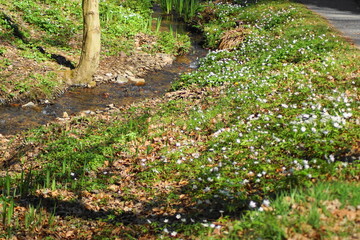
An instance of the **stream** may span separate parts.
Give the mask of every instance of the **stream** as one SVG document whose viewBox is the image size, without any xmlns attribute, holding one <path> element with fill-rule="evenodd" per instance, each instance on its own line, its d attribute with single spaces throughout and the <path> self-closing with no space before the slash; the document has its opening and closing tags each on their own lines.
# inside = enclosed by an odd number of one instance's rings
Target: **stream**
<svg viewBox="0 0 360 240">
<path fill-rule="evenodd" d="M 207 51 L 200 46 L 201 36 L 189 33 L 192 41 L 192 47 L 187 55 L 177 57 L 173 64 L 167 66 L 160 71 L 152 72 L 143 77 L 147 83 L 143 86 L 137 86 L 130 84 L 105 83 L 99 85 L 94 88 L 72 88 L 60 97 L 54 100 L 50 104 L 38 105 L 33 108 L 26 108 L 10 105 L 0 106 L 0 134 L 4 135 L 15 134 L 21 131 L 43 125 L 54 120 L 59 117 L 62 117 L 64 112 L 71 116 L 83 111 L 94 111 L 106 108 L 108 105 L 113 104 L 117 107 L 129 104 L 147 98 L 161 96 L 169 90 L 172 82 L 182 73 L 190 71 L 196 67 L 198 58 L 204 57 Z M 162 21 L 160 31 L 167 31 L 171 26 L 173 30 L 179 33 L 186 33 L 186 28 L 185 24 L 175 18 L 168 16 L 162 16 Z M 161 14 L 156 10 L 154 16 L 156 18 Z"/>
</svg>

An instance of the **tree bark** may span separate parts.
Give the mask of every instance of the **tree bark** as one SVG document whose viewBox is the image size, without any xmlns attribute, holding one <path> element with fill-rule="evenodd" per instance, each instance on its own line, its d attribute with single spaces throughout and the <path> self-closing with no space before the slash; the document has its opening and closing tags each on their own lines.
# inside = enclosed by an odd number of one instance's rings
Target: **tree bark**
<svg viewBox="0 0 360 240">
<path fill-rule="evenodd" d="M 96 71 L 99 65 L 100 60 L 101 40 L 101 34 L 99 14 L 99 0 L 82 0 L 83 18 L 83 37 L 82 50 L 80 60 L 78 65 L 74 71 L 73 84 L 89 84 L 92 82 L 92 78 Z"/>
</svg>

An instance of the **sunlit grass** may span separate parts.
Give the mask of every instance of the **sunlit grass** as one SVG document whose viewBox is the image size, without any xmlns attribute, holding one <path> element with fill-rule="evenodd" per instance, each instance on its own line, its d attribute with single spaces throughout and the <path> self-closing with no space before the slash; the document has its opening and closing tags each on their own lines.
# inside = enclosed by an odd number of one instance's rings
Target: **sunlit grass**
<svg viewBox="0 0 360 240">
<path fill-rule="evenodd" d="M 355 183 L 339 182 L 329 182 L 316 184 L 310 188 L 302 190 L 296 189 L 282 193 L 273 201 L 272 200 L 265 204 L 263 202 L 259 209 L 250 212 L 240 220 L 232 222 L 225 220 L 224 228 L 227 238 L 238 238 L 255 239 L 260 237 L 267 239 L 277 239 L 292 238 L 295 236 L 305 236 L 314 237 L 322 231 L 323 237 L 333 237 L 338 236 L 345 237 L 354 236 L 358 232 L 354 228 L 354 222 L 347 222 L 344 227 L 339 228 L 340 221 L 346 219 L 340 219 L 333 213 L 342 211 L 345 215 L 343 217 L 349 217 L 354 211 L 354 206 L 358 206 L 360 200 L 358 195 L 354 193 L 359 191 L 359 184 Z M 206 239 L 219 239 L 217 238 L 209 238 L 202 236 Z"/>
<path fill-rule="evenodd" d="M 233 49 L 210 52 L 200 63 L 200 68 L 194 72 L 183 76 L 173 87 L 181 92 L 170 93 L 160 99 L 148 100 L 123 109 L 119 114 L 89 117 L 76 117 L 62 124 L 54 124 L 27 133 L 24 142 L 34 147 L 39 154 L 21 156 L 23 161 L 34 165 L 24 164 L 23 177 L 5 178 L 1 183 L 4 189 L 4 224 L 12 215 L 12 197 L 17 198 L 25 185 L 32 195 L 55 199 L 61 203 L 81 201 L 95 213 L 105 211 L 97 226 L 107 225 L 101 232 L 106 236 L 114 235 L 109 229 L 121 228 L 123 236 L 164 238 L 235 239 L 280 239 L 304 236 L 311 238 L 324 238 L 336 236 L 353 236 L 356 221 L 350 220 L 341 226 L 336 214 L 341 210 L 346 218 L 358 210 L 359 200 L 358 188 L 359 162 L 356 141 L 360 138 L 358 104 L 359 52 L 334 33 L 323 21 L 317 21 L 303 6 L 283 1 L 263 1 L 258 5 L 210 4 L 213 12 L 222 17 L 201 24 L 209 42 L 216 43 L 222 36 L 206 29 L 220 28 L 225 31 L 231 28 L 224 19 L 243 22 L 249 30 L 244 41 Z M 141 229 L 141 234 L 135 233 L 122 224 L 123 213 L 141 216 L 129 224 L 131 229 Z M 28 223 L 33 217 L 34 208 L 29 208 Z"/>
</svg>

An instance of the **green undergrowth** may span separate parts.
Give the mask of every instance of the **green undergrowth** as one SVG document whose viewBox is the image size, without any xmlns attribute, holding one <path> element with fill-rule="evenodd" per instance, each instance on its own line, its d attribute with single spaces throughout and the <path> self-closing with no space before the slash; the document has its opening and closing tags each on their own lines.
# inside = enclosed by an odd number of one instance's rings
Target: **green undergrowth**
<svg viewBox="0 0 360 240">
<path fill-rule="evenodd" d="M 355 209 L 360 203 L 360 199 L 357 193 L 360 189 L 359 183 L 349 183 L 341 182 L 333 182 L 319 183 L 308 189 L 294 189 L 289 192 L 280 193 L 269 207 L 269 200 L 264 200 L 260 206 L 261 211 L 250 211 L 239 220 L 229 221 L 229 219 L 223 218 L 223 225 L 227 232 L 226 239 L 256 239 L 260 238 L 265 239 L 291 239 L 297 237 L 311 238 L 314 239 L 320 236 L 329 239 L 338 237 L 345 238 L 355 237 L 359 233 L 356 229 L 356 223 L 351 221 L 356 216 Z M 210 230 L 210 237 L 204 237 L 201 239 L 223 239 L 224 236 L 214 237 L 214 230 Z M 339 227 L 344 224 L 347 227 Z"/>
<path fill-rule="evenodd" d="M 14 0 L 8 1 L 0 0 L 0 37 L 1 41 L 0 62 L 0 97 L 2 101 L 12 100 L 49 98 L 56 94 L 59 88 L 65 88 L 61 78 L 62 74 L 52 74 L 51 78 L 47 76 L 48 72 L 57 72 L 75 67 L 80 56 L 82 36 L 82 14 L 81 1 L 63 0 L 59 1 L 45 0 L 30 0 L 22 1 Z M 102 36 L 102 47 L 101 56 L 104 62 L 108 56 L 117 56 L 121 54 L 133 55 L 136 49 L 152 54 L 159 53 L 165 53 L 173 55 L 180 55 L 186 53 L 190 46 L 190 40 L 187 35 L 174 32 L 170 29 L 160 33 L 155 25 L 158 20 L 153 18 L 152 1 L 129 0 L 125 1 L 110 0 L 112 1 L 100 2 L 100 16 Z M 32 80 L 38 88 L 18 88 L 19 83 L 26 80 L 32 76 L 40 76 Z M 46 78 L 56 87 L 50 88 L 46 85 L 42 85 L 42 78 Z M 12 71 L 15 66 L 18 71 Z M 47 94 L 50 89 L 52 94 Z M 38 65 L 42 68 L 34 67 Z"/>
<path fill-rule="evenodd" d="M 80 39 L 82 32 L 82 23 L 81 2 L 65 0 L 57 1 L 45 1 L 41 0 L 33 1 L 18 1 L 14 0 L 0 2 L 5 7 L 2 11 L 1 25 L 4 30 L 2 37 L 6 39 L 13 40 L 14 35 L 27 43 L 30 42 L 43 47 L 48 46 L 53 46 L 61 49 L 68 50 L 74 47 L 78 50 L 81 45 Z M 151 1 L 143 1 L 129 0 L 127 1 L 107 1 L 105 5 L 100 3 L 100 15 L 102 30 L 103 52 L 107 55 L 117 54 L 121 51 L 129 52 L 133 47 L 133 38 L 139 33 L 143 33 L 156 36 L 156 32 L 152 28 L 153 22 L 151 9 L 152 5 Z M 176 49 L 173 47 L 170 53 L 177 54 Z M 171 36 L 176 39 L 178 37 L 169 33 L 167 37 Z M 76 46 L 71 45 L 72 41 L 76 41 Z M 158 36 L 160 39 L 164 36 Z"/>
<path fill-rule="evenodd" d="M 230 49 L 210 52 L 200 63 L 199 69 L 180 78 L 174 85 L 174 91 L 161 98 L 149 100 L 119 109 L 119 113 L 76 118 L 27 132 L 17 149 L 18 153 L 6 160 L 0 183 L 2 187 L 2 236 L 11 236 L 19 233 L 29 236 L 40 232 L 59 237 L 71 236 L 88 238 L 163 239 L 300 239 L 356 238 L 356 217 L 359 211 L 359 135 L 358 118 L 359 50 L 352 47 L 323 22 L 301 5 L 284 1 L 262 1 L 253 5 L 218 4 L 204 3 L 202 18 L 195 19 L 207 37 L 208 44 L 220 43 L 222 35 L 208 29 L 218 28 L 226 32 L 237 26 L 228 24 L 227 19 L 244 25 L 246 34 L 239 43 Z M 29 218 L 36 224 L 36 231 L 28 226 Z"/>
</svg>

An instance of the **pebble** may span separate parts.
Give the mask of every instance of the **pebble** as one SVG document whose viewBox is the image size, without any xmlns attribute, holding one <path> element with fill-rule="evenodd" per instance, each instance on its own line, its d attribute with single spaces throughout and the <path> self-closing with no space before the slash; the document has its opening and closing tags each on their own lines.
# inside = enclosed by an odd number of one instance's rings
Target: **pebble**
<svg viewBox="0 0 360 240">
<path fill-rule="evenodd" d="M 131 77 L 129 75 L 128 79 L 137 86 L 141 86 L 145 85 L 145 79 L 141 78 Z"/>
<path fill-rule="evenodd" d="M 21 106 L 24 108 L 32 108 L 36 106 L 35 103 L 31 102 L 29 102 Z"/>
<path fill-rule="evenodd" d="M 145 80 L 143 79 L 137 79 L 138 81 L 134 84 L 137 86 L 141 86 L 145 85 Z"/>
<path fill-rule="evenodd" d="M 118 75 L 115 81 L 115 82 L 119 84 L 123 84 L 128 82 L 128 79 L 126 77 L 119 75 Z"/>
<path fill-rule="evenodd" d="M 128 77 L 132 77 L 135 75 L 130 71 L 125 71 L 125 73 Z"/>
</svg>

